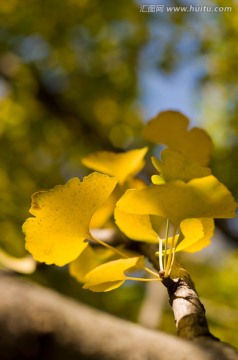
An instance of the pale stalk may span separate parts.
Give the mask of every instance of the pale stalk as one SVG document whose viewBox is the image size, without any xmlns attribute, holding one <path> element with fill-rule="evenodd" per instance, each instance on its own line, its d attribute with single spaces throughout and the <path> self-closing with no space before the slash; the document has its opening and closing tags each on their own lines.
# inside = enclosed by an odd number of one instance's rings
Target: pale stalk
<svg viewBox="0 0 238 360">
<path fill-rule="evenodd" d="M 170 248 L 167 264 L 165 270 L 165 274 L 164 276 L 165 278 L 168 277 L 171 267 L 172 266 L 171 263 L 173 251 L 174 246 L 175 242 L 176 233 L 177 227 L 174 227 L 173 235 L 172 240 L 170 247 Z"/>
<path fill-rule="evenodd" d="M 172 254 L 172 259 L 170 268 L 168 276 L 169 275 L 170 275 L 174 262 L 175 258 L 175 251 L 178 239 L 179 238 L 175 236 L 174 247 L 173 245 Z"/>
<path fill-rule="evenodd" d="M 144 278 L 130 277 L 126 276 L 126 280 L 140 281 L 143 282 L 159 281 L 163 281 L 162 280 L 161 278 L 152 279 L 150 278 Z"/>
<path fill-rule="evenodd" d="M 167 265 L 167 254 L 168 242 L 169 226 L 169 219 L 167 219 L 166 226 L 166 233 L 165 242 L 164 257 L 164 267 L 162 268 L 166 269 Z"/>
<path fill-rule="evenodd" d="M 158 236 L 159 240 L 159 266 L 161 271 L 165 270 L 164 269 L 163 264 L 163 243 L 162 238 L 161 240 Z"/>
</svg>

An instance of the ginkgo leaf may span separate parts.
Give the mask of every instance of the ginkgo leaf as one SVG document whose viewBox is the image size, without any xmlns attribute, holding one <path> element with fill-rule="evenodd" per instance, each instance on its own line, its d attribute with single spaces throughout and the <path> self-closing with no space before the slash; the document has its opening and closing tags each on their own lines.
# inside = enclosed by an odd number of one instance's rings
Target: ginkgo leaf
<svg viewBox="0 0 238 360">
<path fill-rule="evenodd" d="M 113 192 L 101 207 L 98 208 L 93 215 L 90 222 L 90 228 L 99 228 L 103 227 L 108 223 L 110 219 L 113 214 L 116 202 L 119 197 L 115 194 L 115 189 Z"/>
<path fill-rule="evenodd" d="M 181 113 L 174 111 L 165 111 L 158 114 L 157 116 L 147 123 L 143 133 L 144 137 L 148 140 L 156 143 L 165 145 L 172 149 L 177 150 L 186 157 L 195 161 L 196 161 L 202 165 L 208 165 L 213 147 L 211 139 L 205 131 L 195 127 L 188 131 L 189 119 Z"/>
<path fill-rule="evenodd" d="M 115 207 L 118 200 L 125 192 L 128 188 L 132 188 L 141 189 L 146 187 L 146 183 L 141 179 L 137 178 L 130 178 L 132 179 L 127 179 L 126 184 L 120 186 L 116 186 L 116 187 L 113 192 L 103 205 L 95 212 L 91 220 L 90 224 L 90 228 L 99 228 L 112 225 L 111 224 L 112 216 L 114 212 Z"/>
<path fill-rule="evenodd" d="M 185 248 L 184 251 L 187 252 L 191 253 L 198 252 L 202 250 L 206 247 L 210 245 L 211 241 L 211 239 L 213 235 L 209 236 L 209 235 L 206 236 L 205 234 L 205 236 L 193 244 L 189 247 Z"/>
<path fill-rule="evenodd" d="M 92 248 L 89 244 L 81 253 L 77 259 L 70 263 L 69 267 L 69 271 L 71 275 L 75 277 L 78 281 L 83 283 L 86 281 L 85 276 L 93 269 L 97 267 L 101 264 L 109 260 L 111 260 L 118 257 L 113 250 L 105 248 L 100 247 Z"/>
<path fill-rule="evenodd" d="M 161 239 L 164 235 L 165 235 L 167 226 L 167 219 L 166 219 L 163 217 L 155 215 L 150 215 L 150 221 L 153 229 L 157 234 Z"/>
<path fill-rule="evenodd" d="M 138 253 L 127 249 L 126 250 L 122 244 L 114 249 L 116 250 L 100 247 L 93 247 L 89 244 L 83 251 L 78 258 L 69 264 L 69 270 L 70 274 L 76 278 L 79 282 L 84 283 L 86 282 L 86 275 L 92 270 L 100 265 L 113 260 L 117 260 L 119 255 L 116 252 L 117 250 L 124 254 L 124 256 L 129 258 L 138 256 Z"/>
<path fill-rule="evenodd" d="M 167 182 L 175 180 L 181 180 L 188 181 L 194 178 L 198 178 L 208 176 L 211 174 L 211 170 L 209 168 L 201 166 L 196 162 L 185 157 L 181 154 L 171 149 L 164 149 L 161 154 L 161 161 L 154 157 L 152 157 L 152 162 L 162 178 Z M 155 184 L 155 178 L 153 182 Z M 157 178 L 157 184 L 159 184 Z"/>
<path fill-rule="evenodd" d="M 170 182 L 163 185 L 153 185 L 141 190 L 128 190 L 117 203 L 118 208 L 123 211 L 134 214 L 140 214 L 144 215 L 148 214 L 157 215 L 167 218 L 172 222 L 174 226 L 178 226 L 182 220 L 190 218 L 202 218 L 206 217 L 215 218 L 228 218 L 235 217 L 235 210 L 237 206 L 231 194 L 225 186 L 217 180 L 213 175 L 201 178 L 194 179 L 186 183 L 179 180 Z"/>
<path fill-rule="evenodd" d="M 210 244 L 210 240 L 214 233 L 214 220 L 207 218 L 202 219 L 187 219 L 182 221 L 180 225 L 181 230 L 184 236 L 184 238 L 179 244 L 176 248 L 176 252 L 181 251 L 193 252 L 203 250 L 201 249 Z"/>
<path fill-rule="evenodd" d="M 76 259 L 80 253 L 84 250 L 87 245 L 86 239 L 90 237 L 89 228 L 89 224 L 93 214 L 103 203 L 109 196 L 115 187 L 117 182 L 116 179 L 100 173 L 92 173 L 81 182 L 78 178 L 73 178 L 65 185 L 60 185 L 49 191 L 45 191 L 36 193 L 32 196 L 32 206 L 29 212 L 35 216 L 27 219 L 23 226 L 23 230 L 26 235 L 26 249 L 33 255 L 34 259 L 49 264 L 54 264 L 62 266 Z"/>
<path fill-rule="evenodd" d="M 125 282 L 126 278 L 125 271 L 132 270 L 135 266 L 142 267 L 143 261 L 143 257 L 134 257 L 125 259 L 121 259 L 108 262 L 99 266 L 91 271 L 86 275 L 86 282 L 83 287 L 83 288 L 91 290 L 97 292 L 102 292 L 102 291 L 106 292 L 117 288 Z"/>
<path fill-rule="evenodd" d="M 144 157 L 148 149 L 147 147 L 140 149 L 132 150 L 122 153 L 107 152 L 105 151 L 92 153 L 87 156 L 83 158 L 82 163 L 86 166 L 90 168 L 104 173 L 110 175 L 115 176 L 118 180 L 120 184 L 123 184 L 127 178 L 132 176 L 136 174 L 143 168 L 144 164 Z"/>
<path fill-rule="evenodd" d="M 8 254 L 4 250 L 0 249 L 0 268 L 3 269 L 11 270 L 24 274 L 29 274 L 33 273 L 36 269 L 36 263 L 32 257 L 30 256 L 26 256 L 21 258 L 17 258 Z"/>
<path fill-rule="evenodd" d="M 125 235 L 134 240 L 147 242 L 150 243 L 158 243 L 158 236 L 152 227 L 149 215 L 130 214 L 130 213 L 122 211 L 118 208 L 116 208 L 114 213 L 115 217 L 116 224 Z"/>
<path fill-rule="evenodd" d="M 141 189 L 146 187 L 147 185 L 145 181 L 139 178 L 132 177 L 134 178 L 128 178 L 127 181 L 126 186 L 123 187 L 120 196 L 121 197 L 128 188 L 133 189 Z"/>
</svg>

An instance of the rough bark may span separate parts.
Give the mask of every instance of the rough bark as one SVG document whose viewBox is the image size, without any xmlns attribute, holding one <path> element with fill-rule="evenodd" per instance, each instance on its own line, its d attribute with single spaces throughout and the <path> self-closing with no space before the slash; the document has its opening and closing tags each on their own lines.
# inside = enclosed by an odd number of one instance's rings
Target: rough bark
<svg viewBox="0 0 238 360">
<path fill-rule="evenodd" d="M 175 322 L 177 330 L 177 334 L 181 337 L 188 339 L 192 339 L 203 336 L 211 338 L 218 341 L 210 332 L 205 314 L 205 309 L 198 296 L 196 292 L 194 287 L 187 282 L 184 278 L 179 277 L 174 279 L 168 278 L 163 280 L 163 283 L 167 288 L 169 296 L 169 301 L 174 313 Z"/>
<path fill-rule="evenodd" d="M 187 271 L 181 268 L 180 264 L 175 262 L 169 278 L 164 278 L 164 273 L 160 271 L 162 282 L 167 289 L 169 297 L 170 304 L 173 310 L 177 333 L 181 337 L 188 339 L 196 339 L 200 337 L 203 338 L 205 337 L 215 341 L 219 341 L 219 339 L 213 336 L 210 332 L 205 312 L 205 309 L 199 297 L 194 284 L 190 276 Z M 143 244 L 141 247 L 141 252 L 148 258 L 155 268 L 159 271 L 158 259 L 155 255 L 156 249 L 151 245 Z"/>
<path fill-rule="evenodd" d="M 8 275 L 0 275 L 0 282 L 0 360 L 9 360 L 35 359 L 66 360 L 82 359 L 99 360 L 168 360 L 172 359 L 181 360 L 191 359 L 196 360 L 238 360 L 238 353 L 232 348 L 208 338 L 196 343 L 165 334 L 145 329 L 139 326 L 92 309 L 59 295 L 53 291 Z"/>
</svg>

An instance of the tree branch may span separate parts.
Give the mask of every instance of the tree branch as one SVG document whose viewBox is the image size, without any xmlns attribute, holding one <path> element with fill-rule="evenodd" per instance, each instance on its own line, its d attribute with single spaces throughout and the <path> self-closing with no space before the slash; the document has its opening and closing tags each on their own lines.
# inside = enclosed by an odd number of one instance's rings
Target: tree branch
<svg viewBox="0 0 238 360">
<path fill-rule="evenodd" d="M 58 294 L 53 291 L 8 275 L 0 275 L 0 326 L 1 330 L 0 343 L 0 360 L 44 359 L 69 360 L 83 359 L 96 360 L 145 360 L 149 359 L 158 360 L 169 360 L 174 359 L 181 360 L 207 360 L 238 360 L 238 355 L 235 350 L 221 343 L 209 340 L 198 344 L 165 334 L 160 332 L 156 332 L 142 328 L 137 325 L 124 321 L 77 303 Z"/>
<path fill-rule="evenodd" d="M 164 273 L 160 272 L 163 284 L 167 289 L 169 297 L 169 301 L 174 313 L 175 322 L 178 336 L 188 339 L 194 339 L 200 337 L 208 337 L 213 340 L 219 341 L 219 339 L 213 336 L 210 332 L 205 313 L 205 309 L 196 291 L 195 286 L 188 272 L 184 269 L 175 261 L 173 267 L 171 274 L 169 278 L 164 278 Z M 142 253 L 148 258 L 155 268 L 159 271 L 159 267 L 158 258 L 154 255 L 157 249 L 154 245 L 144 244 L 140 247 Z"/>
<path fill-rule="evenodd" d="M 213 339 L 219 341 L 210 333 L 205 313 L 205 309 L 198 296 L 194 288 L 187 281 L 180 277 L 172 279 L 171 277 L 163 280 L 163 284 L 167 289 L 169 296 L 169 301 L 174 313 L 176 327 L 177 329 L 177 334 L 181 337 L 188 339 L 193 339 L 202 336 L 209 337 Z"/>
<path fill-rule="evenodd" d="M 171 273 L 169 278 L 164 278 L 164 272 L 160 272 L 159 262 L 158 258 L 155 254 L 158 249 L 156 245 L 145 243 L 131 241 L 125 238 L 128 242 L 125 244 L 131 249 L 133 249 L 147 257 L 156 270 L 160 273 L 163 284 L 167 289 L 170 304 L 173 310 L 177 333 L 181 338 L 189 339 L 208 338 L 213 341 L 219 341 L 219 339 L 212 335 L 209 329 L 208 323 L 206 318 L 205 309 L 199 297 L 194 284 L 188 272 L 180 266 L 180 264 L 175 260 Z M 111 232 L 110 243 L 118 242 L 117 233 L 115 232 Z"/>
</svg>

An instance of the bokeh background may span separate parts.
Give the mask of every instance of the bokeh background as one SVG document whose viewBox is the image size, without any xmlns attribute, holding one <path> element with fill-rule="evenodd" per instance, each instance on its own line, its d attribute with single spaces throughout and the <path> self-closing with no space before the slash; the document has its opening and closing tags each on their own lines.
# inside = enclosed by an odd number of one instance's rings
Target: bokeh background
<svg viewBox="0 0 238 360">
<path fill-rule="evenodd" d="M 191 124 L 205 128 L 212 137 L 215 147 L 212 163 L 213 173 L 232 191 L 237 201 L 238 193 L 238 6 L 237 0 L 215 0 L 201 4 L 197 1 L 173 0 L 169 1 L 125 0 L 68 0 L 60 2 L 55 0 L 9 0 L 0 2 L 0 249 L 13 256 L 21 257 L 26 255 L 21 227 L 29 213 L 31 194 L 39 190 L 51 188 L 75 176 L 82 178 L 89 171 L 81 165 L 81 158 L 92 151 L 101 149 L 119 151 L 144 146 L 146 142 L 140 137 L 144 122 L 162 110 L 172 109 L 181 111 L 191 119 Z M 238 321 L 238 236 L 238 224 L 236 220 L 217 221 L 217 231 L 212 244 L 206 251 L 181 259 L 191 274 L 207 310 L 208 319 L 213 334 L 238 347 L 237 333 Z M 108 294 L 95 294 L 81 289 L 81 285 L 68 275 L 67 268 L 40 265 L 34 274 L 26 277 L 32 280 L 101 309 L 148 326 L 175 333 L 173 317 L 162 288 L 130 283 Z M 139 8 L 143 5 L 161 4 L 179 6 L 186 5 L 232 7 L 231 11 L 211 12 L 181 12 L 141 12 Z"/>
</svg>

